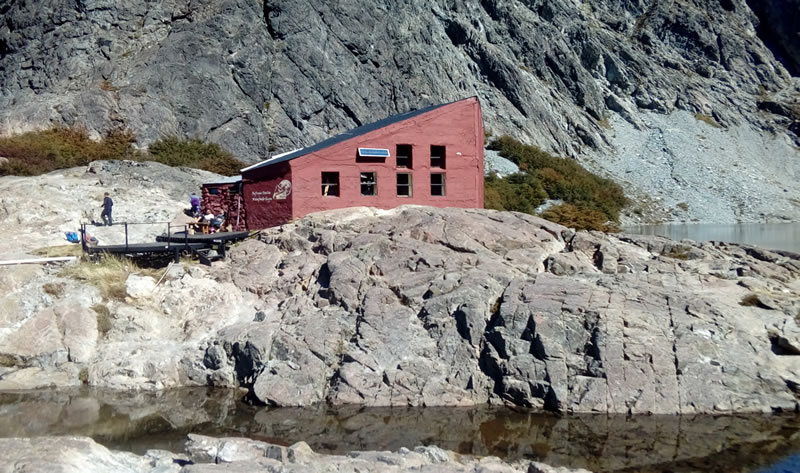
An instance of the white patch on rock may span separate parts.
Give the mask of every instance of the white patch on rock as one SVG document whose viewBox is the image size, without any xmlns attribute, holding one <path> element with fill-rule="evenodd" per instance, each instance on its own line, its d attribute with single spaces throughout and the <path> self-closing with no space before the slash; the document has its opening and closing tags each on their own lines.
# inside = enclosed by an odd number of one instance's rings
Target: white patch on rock
<svg viewBox="0 0 800 473">
<path fill-rule="evenodd" d="M 127 279 L 126 284 L 126 291 L 128 296 L 134 299 L 142 299 L 150 296 L 155 288 L 156 282 L 152 277 L 146 276 L 141 276 L 134 274 L 130 274 Z"/>
</svg>

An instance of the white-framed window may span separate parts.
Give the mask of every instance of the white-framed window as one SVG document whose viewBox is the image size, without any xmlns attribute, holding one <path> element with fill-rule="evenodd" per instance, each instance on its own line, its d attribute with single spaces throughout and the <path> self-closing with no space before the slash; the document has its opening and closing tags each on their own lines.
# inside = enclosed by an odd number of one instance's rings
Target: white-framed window
<svg viewBox="0 0 800 473">
<path fill-rule="evenodd" d="M 431 167 L 445 169 L 446 167 L 446 147 L 437 145 L 431 145 Z"/>
<path fill-rule="evenodd" d="M 322 196 L 333 196 L 337 197 L 340 196 L 339 173 L 337 172 L 321 172 L 321 186 Z"/>
<path fill-rule="evenodd" d="M 377 173 L 373 172 L 360 172 L 361 196 L 377 196 Z"/>
<path fill-rule="evenodd" d="M 446 179 L 446 175 L 443 173 L 431 173 L 431 196 L 445 196 L 446 187 L 445 185 Z"/>
<path fill-rule="evenodd" d="M 413 150 L 412 145 L 404 144 L 399 144 L 396 148 L 396 168 L 406 168 L 411 169 L 413 166 Z"/>
<path fill-rule="evenodd" d="M 412 175 L 409 173 L 399 173 L 396 175 L 397 183 L 397 197 L 411 197 L 413 192 L 412 179 Z"/>
</svg>

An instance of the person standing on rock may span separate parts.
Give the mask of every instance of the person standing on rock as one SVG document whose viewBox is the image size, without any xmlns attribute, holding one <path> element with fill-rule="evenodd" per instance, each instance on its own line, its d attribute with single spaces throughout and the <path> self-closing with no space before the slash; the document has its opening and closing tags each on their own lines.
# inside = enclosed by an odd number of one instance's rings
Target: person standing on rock
<svg viewBox="0 0 800 473">
<path fill-rule="evenodd" d="M 112 212 L 113 202 L 110 197 L 108 192 L 104 192 L 104 198 L 103 203 L 100 207 L 104 209 L 101 214 L 101 218 L 104 224 L 108 226 L 112 226 Z"/>
<path fill-rule="evenodd" d="M 191 210 L 192 217 L 198 217 L 200 214 L 200 208 L 201 202 L 200 198 L 195 194 L 197 193 L 192 193 L 190 200 Z"/>
</svg>

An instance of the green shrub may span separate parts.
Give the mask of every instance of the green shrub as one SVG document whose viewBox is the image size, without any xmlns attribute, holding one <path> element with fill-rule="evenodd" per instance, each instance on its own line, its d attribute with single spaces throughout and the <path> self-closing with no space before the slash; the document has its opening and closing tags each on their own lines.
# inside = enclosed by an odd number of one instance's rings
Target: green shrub
<svg viewBox="0 0 800 473">
<path fill-rule="evenodd" d="M 225 175 L 236 175 L 245 165 L 216 144 L 195 140 L 187 140 L 171 137 L 160 140 L 152 144 L 149 152 L 140 152 L 133 147 L 137 137 L 129 130 L 124 128 L 116 128 L 109 131 L 99 140 L 91 139 L 85 127 L 56 127 L 46 130 L 25 133 L 0 139 L 0 156 L 8 158 L 8 162 L 0 166 L 0 176 L 7 175 L 31 176 L 43 174 L 54 170 L 86 165 L 95 160 L 127 159 L 141 161 L 150 160 L 173 166 L 184 166 L 202 169 Z"/>
<path fill-rule="evenodd" d="M 224 175 L 238 175 L 240 171 L 245 165 L 215 143 L 209 143 L 192 139 L 182 139 L 175 137 L 167 137 L 150 145 L 148 159 L 171 166 L 186 166 L 205 170 Z"/>
<path fill-rule="evenodd" d="M 619 228 L 614 224 L 609 222 L 606 215 L 599 211 L 594 209 L 576 206 L 568 203 L 565 203 L 560 205 L 552 206 L 542 213 L 541 217 L 578 230 L 597 230 L 607 232 L 618 232 Z"/>
<path fill-rule="evenodd" d="M 504 179 L 497 177 L 495 173 L 485 178 L 485 207 L 491 209 L 523 212 L 533 214 L 536 208 L 547 199 L 547 194 L 536 177 L 528 174 L 518 173 Z"/>
<path fill-rule="evenodd" d="M 517 164 L 523 173 L 510 176 L 505 179 L 489 176 L 485 182 L 485 207 L 501 210 L 513 210 L 530 213 L 546 199 L 564 200 L 565 205 L 552 208 L 542 216 L 562 224 L 582 229 L 613 230 L 618 222 L 620 211 L 628 202 L 621 187 L 614 182 L 591 173 L 574 160 L 554 156 L 536 147 L 526 145 L 506 135 L 491 142 L 490 148 L 499 151 L 500 155 Z"/>
<path fill-rule="evenodd" d="M 0 166 L 0 175 L 22 175 L 26 176 L 43 174 L 54 170 L 85 165 L 95 160 L 120 159 L 120 158 L 135 159 L 138 154 L 132 147 L 136 137 L 127 129 L 112 129 L 100 140 L 96 141 L 91 139 L 85 127 L 76 127 L 55 127 L 47 130 L 25 133 L 13 136 L 0 138 L 0 155 L 9 159 L 7 164 Z"/>
</svg>

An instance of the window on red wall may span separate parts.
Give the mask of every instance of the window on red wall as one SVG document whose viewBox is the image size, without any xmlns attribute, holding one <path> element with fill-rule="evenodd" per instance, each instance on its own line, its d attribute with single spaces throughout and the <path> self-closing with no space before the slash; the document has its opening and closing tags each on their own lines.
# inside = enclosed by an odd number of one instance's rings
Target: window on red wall
<svg viewBox="0 0 800 473">
<path fill-rule="evenodd" d="M 339 176 L 339 172 L 321 172 L 321 184 L 322 196 L 340 196 Z"/>
<path fill-rule="evenodd" d="M 374 172 L 361 172 L 360 175 L 361 191 L 361 195 L 366 196 L 377 196 L 377 174 Z"/>
<path fill-rule="evenodd" d="M 413 167 L 412 146 L 406 144 L 397 145 L 396 154 L 396 162 L 397 168 L 407 168 L 411 169 Z"/>
<path fill-rule="evenodd" d="M 397 197 L 412 197 L 412 175 L 409 173 L 397 173 Z"/>
<path fill-rule="evenodd" d="M 439 168 L 443 169 L 446 168 L 446 150 L 445 146 L 431 145 L 431 168 Z"/>
<path fill-rule="evenodd" d="M 431 173 L 431 196 L 445 196 L 445 173 Z"/>
</svg>

